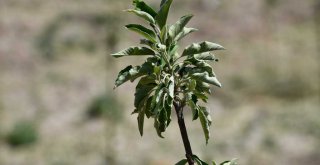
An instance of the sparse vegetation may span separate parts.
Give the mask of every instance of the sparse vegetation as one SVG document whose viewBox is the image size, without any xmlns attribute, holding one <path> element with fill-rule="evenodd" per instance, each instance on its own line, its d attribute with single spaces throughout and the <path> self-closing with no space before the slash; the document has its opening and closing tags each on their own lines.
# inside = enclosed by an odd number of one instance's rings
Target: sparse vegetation
<svg viewBox="0 0 320 165">
<path fill-rule="evenodd" d="M 88 117 L 93 118 L 106 118 L 107 120 L 111 120 L 115 122 L 117 121 L 121 121 L 123 113 L 122 112 L 120 107 L 121 107 L 120 103 L 118 103 L 118 101 L 114 96 L 106 95 L 105 94 L 94 98 L 88 108 L 87 113 Z"/>
</svg>

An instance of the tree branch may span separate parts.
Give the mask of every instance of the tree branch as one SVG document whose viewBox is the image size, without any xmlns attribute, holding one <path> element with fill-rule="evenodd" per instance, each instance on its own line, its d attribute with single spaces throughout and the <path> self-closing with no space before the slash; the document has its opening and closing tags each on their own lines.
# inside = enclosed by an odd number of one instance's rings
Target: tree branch
<svg viewBox="0 0 320 165">
<path fill-rule="evenodd" d="M 177 103 L 175 102 L 173 103 L 175 108 L 178 120 L 178 122 L 180 130 L 181 135 L 185 149 L 186 155 L 187 160 L 189 165 L 194 165 L 194 161 L 192 157 L 193 155 L 190 143 L 187 132 L 184 120 L 183 109 L 183 105 L 181 103 Z"/>
</svg>

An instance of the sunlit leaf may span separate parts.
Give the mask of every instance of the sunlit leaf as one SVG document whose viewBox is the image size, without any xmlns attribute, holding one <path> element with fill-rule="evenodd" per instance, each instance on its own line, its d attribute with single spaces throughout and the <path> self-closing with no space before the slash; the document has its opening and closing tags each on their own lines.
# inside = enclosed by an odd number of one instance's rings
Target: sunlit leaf
<svg viewBox="0 0 320 165">
<path fill-rule="evenodd" d="M 117 87 L 126 82 L 130 80 L 131 82 L 135 80 L 135 79 L 144 75 L 149 75 L 153 72 L 155 63 L 157 62 L 157 58 L 155 57 L 149 57 L 141 66 L 137 66 L 133 67 L 131 65 L 120 71 L 115 82 L 115 87 Z"/>
<path fill-rule="evenodd" d="M 133 31 L 138 33 L 145 37 L 154 43 L 156 43 L 156 34 L 151 30 L 141 25 L 135 24 L 128 24 L 130 25 L 126 25 L 126 28 Z"/>
<path fill-rule="evenodd" d="M 174 77 L 172 77 L 174 76 L 170 77 L 169 88 L 168 86 L 169 92 L 169 94 L 171 98 L 174 98 Z"/>
<path fill-rule="evenodd" d="M 217 61 L 218 60 L 213 54 L 209 52 L 204 52 L 206 53 L 194 54 L 193 57 L 198 60 L 213 61 Z"/>
<path fill-rule="evenodd" d="M 189 34 L 193 32 L 198 31 L 198 29 L 192 28 L 185 28 L 187 27 L 183 28 L 183 30 L 177 35 L 176 36 L 174 39 L 174 41 L 179 41 L 180 40 Z"/>
<path fill-rule="evenodd" d="M 179 33 L 181 33 L 186 25 L 190 20 L 193 16 L 194 15 L 186 15 L 182 17 L 181 17 L 179 21 L 178 21 L 174 24 L 170 26 L 168 33 L 171 39 L 174 41 L 174 40 Z"/>
<path fill-rule="evenodd" d="M 130 47 L 126 49 L 116 53 L 112 54 L 110 54 L 114 57 L 118 58 L 119 57 L 128 56 L 132 56 L 149 55 L 155 55 L 155 52 L 152 50 L 148 48 L 144 47 Z"/>
<path fill-rule="evenodd" d="M 140 66 L 134 67 L 133 68 L 131 64 L 130 66 L 128 66 L 119 72 L 118 76 L 115 82 L 115 87 L 117 87 L 129 80 L 135 79 L 135 78 L 139 76 L 139 72 Z"/>
<path fill-rule="evenodd" d="M 183 53 L 182 52 L 182 56 L 186 56 L 194 54 L 198 54 L 210 51 L 219 50 L 224 50 L 224 46 L 223 48 L 221 45 L 214 43 L 206 41 L 199 43 L 194 43 L 186 47 Z"/>
<path fill-rule="evenodd" d="M 202 81 L 216 86 L 221 87 L 223 86 L 221 84 L 216 77 L 212 77 L 208 75 L 210 74 L 207 72 L 203 72 L 201 73 L 194 73 L 190 76 L 199 81 Z"/>
<path fill-rule="evenodd" d="M 154 19 L 149 13 L 142 11 L 130 9 L 126 10 L 125 11 L 133 13 L 149 22 L 150 23 L 151 23 L 155 24 L 155 20 Z"/>
<path fill-rule="evenodd" d="M 133 1 L 133 5 L 134 5 L 136 10 L 140 10 L 145 12 L 149 14 L 154 18 L 156 17 L 157 13 L 153 8 L 149 6 L 144 2 L 140 0 L 135 0 Z"/>
</svg>

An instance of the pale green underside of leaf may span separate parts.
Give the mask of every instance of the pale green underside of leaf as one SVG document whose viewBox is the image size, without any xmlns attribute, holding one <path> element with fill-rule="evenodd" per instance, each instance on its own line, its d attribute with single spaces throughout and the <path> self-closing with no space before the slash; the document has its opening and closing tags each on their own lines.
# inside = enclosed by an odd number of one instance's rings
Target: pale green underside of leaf
<svg viewBox="0 0 320 165">
<path fill-rule="evenodd" d="M 201 73 L 194 73 L 190 76 L 193 78 L 199 81 L 202 81 L 216 86 L 221 87 L 223 86 L 221 84 L 216 77 L 212 77 L 208 75 L 210 74 L 207 72 L 203 72 Z"/>
<path fill-rule="evenodd" d="M 127 27 L 126 28 L 133 31 L 138 33 L 140 34 L 154 43 L 158 42 L 156 40 L 156 34 L 151 30 L 141 25 L 135 24 L 130 24 L 125 26 Z"/>
<path fill-rule="evenodd" d="M 113 56 L 117 58 L 119 57 L 126 56 L 132 56 L 149 55 L 155 55 L 155 52 L 152 50 L 148 48 L 144 47 L 130 47 L 117 53 L 111 54 Z"/>
<path fill-rule="evenodd" d="M 206 41 L 199 43 L 194 43 L 190 45 L 185 48 L 183 54 L 182 52 L 182 56 L 186 56 L 194 54 L 198 54 L 210 51 L 219 50 L 224 50 L 225 48 L 218 44 Z"/>
<path fill-rule="evenodd" d="M 209 52 L 204 52 L 206 53 L 194 54 L 193 57 L 198 60 L 211 61 L 217 61 L 217 59 L 213 54 Z"/>
<path fill-rule="evenodd" d="M 175 40 L 176 36 L 184 30 L 184 28 L 186 25 L 190 20 L 193 16 L 194 15 L 186 15 L 182 17 L 181 17 L 179 21 L 178 21 L 174 24 L 170 26 L 168 33 L 171 39 L 174 40 Z"/>
<path fill-rule="evenodd" d="M 155 24 L 155 20 L 154 19 L 149 13 L 142 11 L 131 9 L 127 9 L 129 10 L 125 10 L 125 11 L 133 13 L 138 16 L 144 19 L 150 23 Z"/>
<path fill-rule="evenodd" d="M 189 34 L 193 32 L 198 31 L 198 29 L 192 28 L 185 28 L 187 27 L 183 28 L 183 30 L 177 35 L 176 36 L 174 39 L 175 42 L 176 40 L 176 42 L 180 40 Z"/>
</svg>

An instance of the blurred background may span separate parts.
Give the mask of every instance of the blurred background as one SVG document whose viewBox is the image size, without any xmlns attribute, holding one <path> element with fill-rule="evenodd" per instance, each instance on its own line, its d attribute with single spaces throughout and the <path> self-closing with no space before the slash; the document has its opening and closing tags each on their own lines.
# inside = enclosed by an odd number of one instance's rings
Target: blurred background
<svg viewBox="0 0 320 165">
<path fill-rule="evenodd" d="M 141 64 L 145 58 L 129 58 L 113 59 L 109 54 L 132 45 L 138 45 L 139 36 L 124 29 L 123 25 L 138 22 L 142 20 L 121 10 L 131 8 L 131 0 L 0 0 L 0 165 L 171 165 L 184 157 L 184 149 L 175 118 L 165 134 L 165 139 L 158 138 L 154 129 L 152 120 L 146 121 L 144 137 L 139 136 L 135 115 L 129 115 L 133 110 L 133 98 L 135 83 L 129 83 L 113 90 L 113 83 L 119 71 L 130 64 Z M 195 14 L 189 26 L 201 29 L 183 40 L 181 48 L 192 42 L 198 42 L 204 40 L 216 42 L 226 47 L 226 51 L 215 53 L 221 61 L 212 66 L 223 85 L 222 89 L 214 88 L 208 106 L 211 110 L 213 121 L 211 138 L 207 147 L 199 121 L 192 121 L 189 111 L 186 109 L 186 121 L 194 153 L 208 161 L 213 159 L 219 162 L 232 158 L 238 158 L 241 165 L 320 165 L 320 77 L 320 1 L 313 0 L 174 0 L 168 23 L 172 23 L 185 14 L 191 13 Z M 161 0 L 145 0 L 157 9 Z"/>
</svg>

